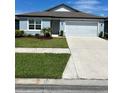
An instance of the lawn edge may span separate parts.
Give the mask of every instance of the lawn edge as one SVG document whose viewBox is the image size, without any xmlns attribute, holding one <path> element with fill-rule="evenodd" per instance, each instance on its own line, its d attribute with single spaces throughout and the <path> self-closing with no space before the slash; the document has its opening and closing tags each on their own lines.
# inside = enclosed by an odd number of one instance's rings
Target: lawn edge
<svg viewBox="0 0 124 93">
<path fill-rule="evenodd" d="M 20 78 L 16 78 L 15 80 L 15 84 L 18 85 L 74 85 L 89 86 L 108 86 L 108 80 L 107 79 L 97 80 L 90 80 L 86 79 L 88 80 L 80 79 L 75 79 L 77 80 L 71 79 L 39 79 L 35 78 L 31 79 L 27 78 L 29 79 Z"/>
</svg>

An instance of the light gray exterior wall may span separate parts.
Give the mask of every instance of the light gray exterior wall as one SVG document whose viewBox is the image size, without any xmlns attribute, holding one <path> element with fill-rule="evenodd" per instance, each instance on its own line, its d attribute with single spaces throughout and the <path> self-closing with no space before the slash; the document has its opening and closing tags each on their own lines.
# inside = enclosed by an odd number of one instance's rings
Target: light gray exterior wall
<svg viewBox="0 0 124 93">
<path fill-rule="evenodd" d="M 60 31 L 63 30 L 64 32 L 64 21 L 60 21 Z"/>
<path fill-rule="evenodd" d="M 27 29 L 27 19 L 22 19 L 18 22 L 20 22 L 19 25 L 20 30 L 22 30 L 26 31 Z"/>
<path fill-rule="evenodd" d="M 19 26 L 20 30 L 22 30 L 26 33 L 24 34 L 29 34 L 34 35 L 38 33 L 39 35 L 40 33 L 40 29 L 39 31 L 37 30 L 29 30 L 28 25 L 28 19 L 30 19 L 30 18 L 21 18 L 20 21 Z M 52 19 L 37 18 L 40 19 L 41 19 L 41 29 L 45 27 L 51 27 L 51 21 L 50 20 Z M 98 35 L 101 31 L 104 32 L 104 20 L 94 20 L 90 19 L 92 20 L 87 20 L 88 21 L 94 21 L 98 23 Z M 59 31 L 63 30 L 64 32 L 65 30 L 65 22 L 68 20 L 68 21 L 73 20 L 77 20 L 78 22 L 78 19 L 64 19 L 60 19 L 60 30 Z M 85 20 L 86 21 L 86 19 L 81 19 L 83 22 Z M 34 18 L 31 18 L 31 20 L 32 19 Z M 34 19 L 36 19 L 35 17 Z"/>
<path fill-rule="evenodd" d="M 31 34 L 29 35 L 41 34 L 41 32 L 39 31 L 25 31 L 23 32 L 27 35 Z"/>
<path fill-rule="evenodd" d="M 98 24 L 98 33 L 99 35 L 102 31 L 104 35 L 104 21 L 99 21 Z"/>
<path fill-rule="evenodd" d="M 29 35 L 41 34 L 42 35 L 41 31 L 40 33 L 41 30 L 30 30 L 29 27 L 29 21 L 27 20 L 32 19 L 37 19 L 35 18 L 21 18 L 20 21 L 20 26 L 19 26 L 21 31 L 22 29 L 26 35 L 27 35 L 31 34 Z M 42 18 L 41 21 L 41 29 L 43 27 L 42 24 Z M 39 18 L 38 17 L 38 19 L 39 19 Z"/>
<path fill-rule="evenodd" d="M 49 28 L 50 26 L 51 25 L 50 20 L 42 20 L 42 28 Z"/>
</svg>

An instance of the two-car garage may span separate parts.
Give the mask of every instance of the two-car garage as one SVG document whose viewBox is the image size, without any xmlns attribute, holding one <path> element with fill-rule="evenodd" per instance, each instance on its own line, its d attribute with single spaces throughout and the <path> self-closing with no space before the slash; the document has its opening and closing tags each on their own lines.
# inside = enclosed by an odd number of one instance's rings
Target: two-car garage
<svg viewBox="0 0 124 93">
<path fill-rule="evenodd" d="M 97 37 L 98 35 L 98 22 L 94 22 L 80 21 L 66 21 L 65 24 L 65 35 L 68 36 L 72 36 L 87 37 Z"/>
</svg>

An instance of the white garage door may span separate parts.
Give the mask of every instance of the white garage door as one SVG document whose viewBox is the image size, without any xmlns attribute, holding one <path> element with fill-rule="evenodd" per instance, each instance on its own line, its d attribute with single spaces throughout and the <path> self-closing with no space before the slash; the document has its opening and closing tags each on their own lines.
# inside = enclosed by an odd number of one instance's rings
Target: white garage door
<svg viewBox="0 0 124 93">
<path fill-rule="evenodd" d="M 66 30 L 65 29 L 66 33 L 65 31 L 66 36 L 75 36 L 88 37 L 94 37 L 95 36 L 96 38 L 97 34 L 97 23 L 92 22 L 80 21 L 67 21 L 66 24 L 65 28 Z"/>
</svg>

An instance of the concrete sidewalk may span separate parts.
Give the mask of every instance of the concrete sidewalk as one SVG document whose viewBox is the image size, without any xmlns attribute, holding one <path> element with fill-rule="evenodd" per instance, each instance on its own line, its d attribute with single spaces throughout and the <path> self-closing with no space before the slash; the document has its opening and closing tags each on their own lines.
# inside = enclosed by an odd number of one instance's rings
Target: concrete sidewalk
<svg viewBox="0 0 124 93">
<path fill-rule="evenodd" d="M 15 48 L 15 52 L 18 53 L 66 53 L 70 54 L 70 50 L 67 48 Z"/>
<path fill-rule="evenodd" d="M 38 78 L 32 79 L 27 79 L 19 78 L 15 80 L 16 85 L 31 85 L 29 84 L 36 85 L 73 85 L 88 86 L 107 86 L 108 84 L 108 80 L 74 80 L 60 79 L 36 79 Z"/>
</svg>

